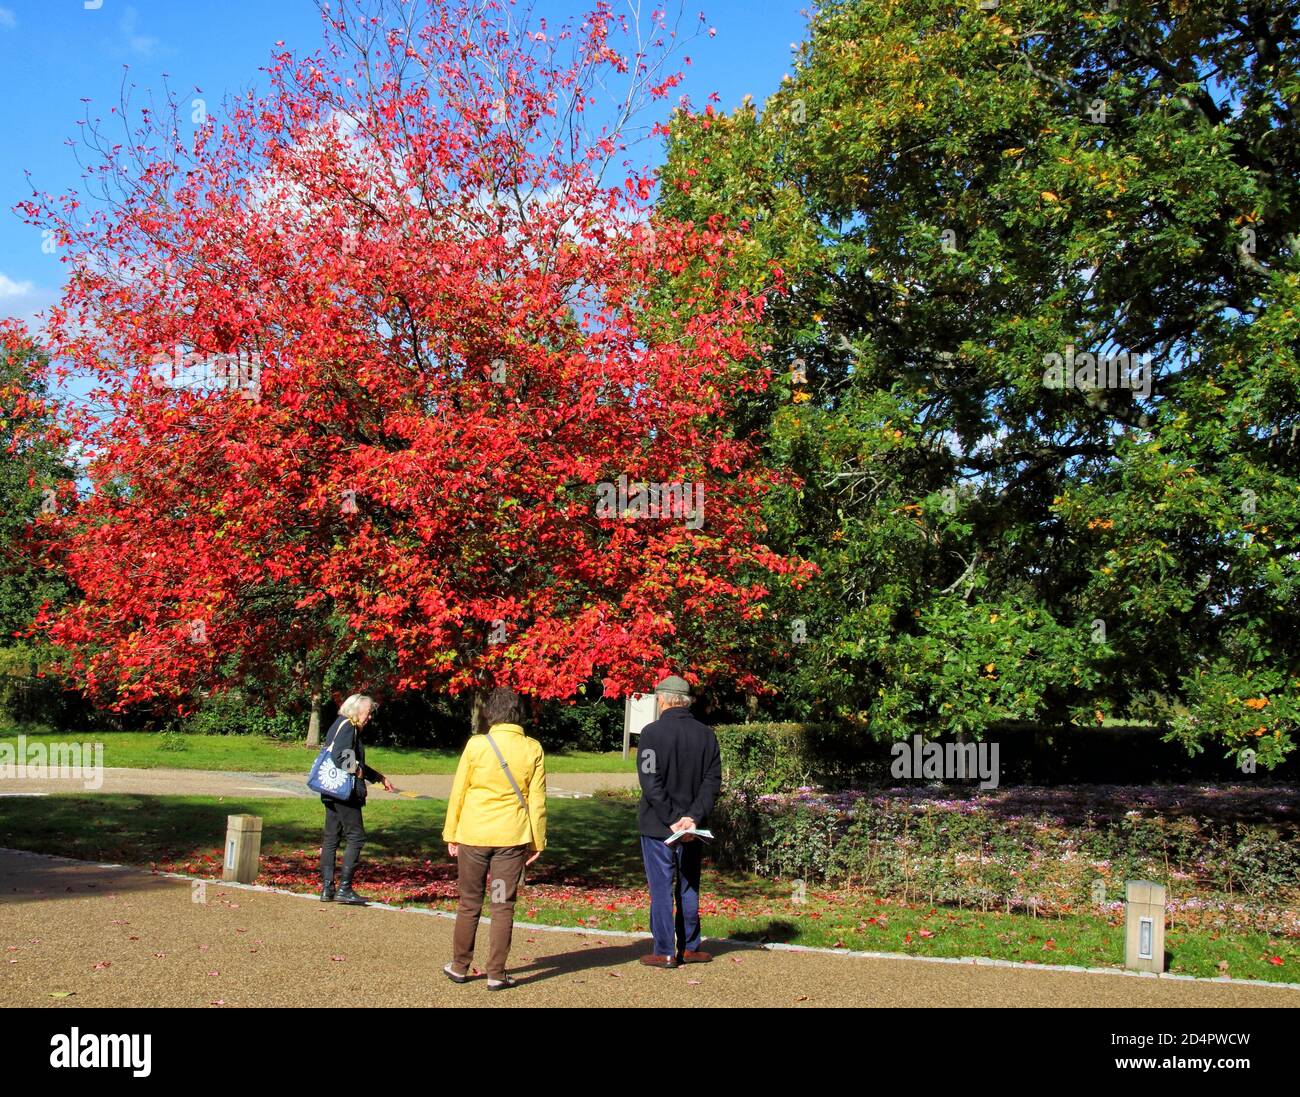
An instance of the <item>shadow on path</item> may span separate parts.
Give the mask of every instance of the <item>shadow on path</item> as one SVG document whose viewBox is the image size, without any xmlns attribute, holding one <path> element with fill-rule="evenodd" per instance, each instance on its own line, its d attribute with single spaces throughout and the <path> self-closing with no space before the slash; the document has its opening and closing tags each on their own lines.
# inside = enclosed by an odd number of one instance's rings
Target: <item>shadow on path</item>
<svg viewBox="0 0 1300 1097">
<path fill-rule="evenodd" d="M 622 973 L 615 969 L 631 963 L 639 963 L 640 957 L 652 951 L 651 940 L 647 938 L 616 945 L 595 945 L 568 952 L 537 958 L 522 966 L 511 965 L 508 969 L 520 984 L 539 983 L 552 978 L 575 975 L 585 972 L 599 973 L 602 968 L 607 977 L 621 977 Z M 728 941 L 704 939 L 703 950 L 714 956 L 714 963 L 724 962 L 724 958 L 735 952 L 748 953 L 754 951 L 754 947 Z M 675 969 L 657 969 L 655 973 L 666 980 L 674 978 L 691 978 L 684 973 L 711 965 L 682 965 Z"/>
</svg>

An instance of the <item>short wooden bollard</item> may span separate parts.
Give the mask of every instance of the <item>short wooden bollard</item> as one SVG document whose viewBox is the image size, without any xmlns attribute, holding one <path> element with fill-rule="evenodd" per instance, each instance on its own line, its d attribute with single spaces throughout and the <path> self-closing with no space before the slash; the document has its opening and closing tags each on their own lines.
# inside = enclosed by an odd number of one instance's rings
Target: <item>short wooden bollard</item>
<svg viewBox="0 0 1300 1097">
<path fill-rule="evenodd" d="M 232 815 L 228 817 L 223 876 L 224 880 L 251 884 L 256 878 L 260 869 L 260 847 L 262 827 L 262 818 L 251 815 Z"/>
<path fill-rule="evenodd" d="M 1125 967 L 1134 970 L 1158 973 L 1164 973 L 1164 956 L 1166 888 L 1154 882 L 1131 880 L 1126 883 L 1125 934 Z"/>
</svg>

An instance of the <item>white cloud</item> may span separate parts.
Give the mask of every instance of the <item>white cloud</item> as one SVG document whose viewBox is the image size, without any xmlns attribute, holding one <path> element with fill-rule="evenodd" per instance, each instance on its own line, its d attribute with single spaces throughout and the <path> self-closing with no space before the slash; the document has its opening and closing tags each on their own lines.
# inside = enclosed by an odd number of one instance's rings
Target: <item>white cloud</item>
<svg viewBox="0 0 1300 1097">
<path fill-rule="evenodd" d="M 12 297 L 20 297 L 30 293 L 33 287 L 32 282 L 15 282 L 0 271 L 0 300 Z"/>
<path fill-rule="evenodd" d="M 0 7 L 0 28 L 9 29 L 16 27 L 17 23 L 16 16 L 12 10 L 4 7 Z"/>
<path fill-rule="evenodd" d="M 160 52 L 161 42 L 158 38 L 137 33 L 139 20 L 137 8 L 130 6 L 125 9 L 118 28 L 121 39 L 119 45 L 132 55 L 143 58 L 150 58 Z"/>
<path fill-rule="evenodd" d="M 17 318 L 23 321 L 30 329 L 37 330 L 41 325 L 41 318 L 37 315 L 58 300 L 58 292 L 37 286 L 29 281 L 16 281 L 0 271 L 0 315 Z"/>
</svg>

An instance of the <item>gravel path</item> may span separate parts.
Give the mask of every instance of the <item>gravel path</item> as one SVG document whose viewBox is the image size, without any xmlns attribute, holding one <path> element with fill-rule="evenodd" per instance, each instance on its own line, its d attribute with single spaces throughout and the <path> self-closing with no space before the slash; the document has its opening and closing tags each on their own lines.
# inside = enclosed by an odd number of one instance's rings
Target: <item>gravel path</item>
<svg viewBox="0 0 1300 1097">
<path fill-rule="evenodd" d="M 356 1006 L 942 1006 L 1300 1006 L 1300 991 L 1259 986 L 763 950 L 726 942 L 707 943 L 716 961 L 665 972 L 644 968 L 635 959 L 649 949 L 645 940 L 608 934 L 516 928 L 511 969 L 522 985 L 508 993 L 488 994 L 482 981 L 454 986 L 438 970 L 449 957 L 452 920 L 410 911 L 325 905 L 305 898 L 208 882 L 198 903 L 191 882 L 130 868 L 104 866 L 0 849 L 0 1006 L 310 1006 L 328 1003 Z M 484 958 L 486 920 L 480 932 L 480 961 Z"/>
<path fill-rule="evenodd" d="M 305 787 L 305 774 L 163 769 L 104 768 L 102 785 L 98 789 L 86 788 L 87 782 L 80 777 L 0 779 L 0 795 L 31 795 L 96 792 L 112 794 L 177 795 L 210 795 L 251 798 L 316 797 Z M 637 786 L 636 773 L 560 773 L 548 775 L 548 796 L 556 798 L 586 798 L 601 789 Z M 454 776 L 425 774 L 393 777 L 400 794 L 387 794 L 380 786 L 370 785 L 369 795 L 372 800 L 393 799 L 401 795 L 445 799 L 449 794 Z"/>
</svg>

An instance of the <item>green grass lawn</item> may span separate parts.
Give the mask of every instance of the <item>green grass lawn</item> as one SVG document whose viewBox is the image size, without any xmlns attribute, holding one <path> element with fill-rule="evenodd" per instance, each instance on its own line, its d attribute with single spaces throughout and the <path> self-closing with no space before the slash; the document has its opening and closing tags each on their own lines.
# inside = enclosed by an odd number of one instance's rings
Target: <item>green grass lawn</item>
<svg viewBox="0 0 1300 1097">
<path fill-rule="evenodd" d="M 302 744 L 249 735 L 181 735 L 185 750 L 164 750 L 161 734 L 124 732 L 94 733 L 58 732 L 25 735 L 27 742 L 47 744 L 74 742 L 104 744 L 104 766 L 114 768 L 170 768 L 229 771 L 306 773 L 315 753 Z M 367 762 L 388 775 L 454 774 L 460 751 L 367 746 Z M 547 771 L 557 773 L 592 772 L 635 772 L 634 760 L 623 761 L 621 752 L 596 752 L 547 753 Z M 0 742 L 16 743 L 18 732 L 7 731 L 0 735 Z"/>
<path fill-rule="evenodd" d="M 723 872 L 706 868 L 702 909 L 706 936 L 943 957 L 975 956 L 1079 966 L 1120 966 L 1123 952 L 1122 925 L 1089 913 L 1037 918 L 888 901 L 864 892 L 811 889 L 799 902 L 791 882 Z M 0 845 L 79 858 L 148 865 L 198 875 L 219 876 L 226 815 L 247 812 L 264 818 L 263 883 L 304 891 L 315 890 L 322 809 L 318 801 L 109 795 L 59 795 L 40 799 L 0 798 Z M 532 870 L 517 913 L 520 920 L 593 929 L 646 930 L 648 905 L 636 836 L 634 804 L 626 798 L 550 801 L 549 849 Z M 454 909 L 454 867 L 441 840 L 444 801 L 376 801 L 366 811 L 368 838 L 357 886 L 366 896 L 391 902 Z M 1261 933 L 1173 925 L 1166 938 L 1170 972 L 1208 977 L 1221 974 L 1269 981 L 1300 982 L 1300 940 Z"/>
</svg>

